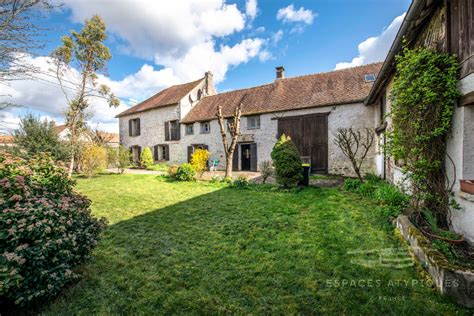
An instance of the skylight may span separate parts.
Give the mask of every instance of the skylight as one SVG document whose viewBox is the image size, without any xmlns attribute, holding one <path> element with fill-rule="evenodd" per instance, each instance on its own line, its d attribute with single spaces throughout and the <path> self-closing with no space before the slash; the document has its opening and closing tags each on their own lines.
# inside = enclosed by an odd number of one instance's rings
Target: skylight
<svg viewBox="0 0 474 316">
<path fill-rule="evenodd" d="M 365 77 L 364 75 L 365 82 L 374 82 L 376 78 L 374 74 L 365 74 Z"/>
</svg>

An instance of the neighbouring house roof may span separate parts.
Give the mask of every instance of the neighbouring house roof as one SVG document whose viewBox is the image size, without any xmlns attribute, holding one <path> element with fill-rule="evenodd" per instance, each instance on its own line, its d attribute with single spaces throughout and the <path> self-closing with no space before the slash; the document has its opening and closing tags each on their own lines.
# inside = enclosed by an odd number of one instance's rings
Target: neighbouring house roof
<svg viewBox="0 0 474 316">
<path fill-rule="evenodd" d="M 57 125 L 54 127 L 54 131 L 58 134 L 59 134 L 65 130 L 67 128 L 65 124 L 61 125 Z"/>
<path fill-rule="evenodd" d="M 115 117 L 119 117 L 136 113 L 142 112 L 148 110 L 157 108 L 176 104 L 201 82 L 206 78 L 201 78 L 195 81 L 183 84 L 177 85 L 172 86 L 161 91 L 146 100 L 119 114 Z"/>
<path fill-rule="evenodd" d="M 13 136 L 5 135 L 0 135 L 0 144 L 10 144 L 14 143 L 14 138 Z"/>
<path fill-rule="evenodd" d="M 365 102 L 365 104 L 373 104 L 386 84 L 392 76 L 395 70 L 395 57 L 402 49 L 404 41 L 409 45 L 414 41 L 429 21 L 437 7 L 442 3 L 442 1 L 426 0 L 413 0 L 406 14 L 398 32 L 394 40 L 380 71 L 379 75 L 371 89 Z"/>
<path fill-rule="evenodd" d="M 101 132 L 99 132 L 99 135 L 109 143 L 119 143 L 120 141 L 119 134 L 115 133 Z"/>
<path fill-rule="evenodd" d="M 205 97 L 183 118 L 182 123 L 189 123 L 199 121 L 208 121 L 216 118 L 216 110 L 218 105 L 222 105 L 223 116 L 230 117 L 238 103 L 242 103 L 242 115 L 246 115 L 293 110 L 316 107 L 361 102 L 366 98 L 372 86 L 373 82 L 366 82 L 364 76 L 368 74 L 378 74 L 382 63 L 375 63 L 367 65 L 328 72 L 275 80 L 275 82 L 268 84 L 251 88 L 232 91 Z"/>
</svg>

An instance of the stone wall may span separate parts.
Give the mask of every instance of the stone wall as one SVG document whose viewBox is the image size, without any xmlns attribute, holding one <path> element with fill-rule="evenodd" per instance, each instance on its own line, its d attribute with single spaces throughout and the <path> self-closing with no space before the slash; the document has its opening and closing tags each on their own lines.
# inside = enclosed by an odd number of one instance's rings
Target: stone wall
<svg viewBox="0 0 474 316">
<path fill-rule="evenodd" d="M 194 135 L 185 135 L 185 126 L 181 125 L 181 141 L 164 142 L 164 122 L 182 117 L 183 109 L 189 110 L 190 106 L 183 101 L 184 105 L 166 107 L 140 113 L 136 115 L 120 118 L 120 131 L 122 144 L 128 147 L 135 145 L 151 147 L 158 144 L 169 143 L 170 163 L 182 163 L 187 162 L 187 147 L 192 145 L 203 144 L 207 145 L 211 154 L 211 159 L 219 159 L 219 169 L 225 169 L 225 159 L 219 127 L 217 120 L 211 121 L 211 132 L 207 134 L 200 134 L 200 122 L 194 123 Z M 290 116 L 318 113 L 330 112 L 328 119 L 328 169 L 330 173 L 343 174 L 353 176 L 353 172 L 349 161 L 334 143 L 334 138 L 339 127 L 368 127 L 373 131 L 373 108 L 365 106 L 361 103 L 343 105 L 265 114 L 260 115 L 260 129 L 252 130 L 247 129 L 247 118 L 242 116 L 241 125 L 241 140 L 257 142 L 257 158 L 258 164 L 262 161 L 271 160 L 270 153 L 276 141 L 278 122 L 276 118 Z M 137 137 L 128 137 L 128 120 L 136 117 L 141 117 L 141 135 Z M 374 171 L 374 154 L 372 149 L 363 168 L 363 172 Z"/>
</svg>

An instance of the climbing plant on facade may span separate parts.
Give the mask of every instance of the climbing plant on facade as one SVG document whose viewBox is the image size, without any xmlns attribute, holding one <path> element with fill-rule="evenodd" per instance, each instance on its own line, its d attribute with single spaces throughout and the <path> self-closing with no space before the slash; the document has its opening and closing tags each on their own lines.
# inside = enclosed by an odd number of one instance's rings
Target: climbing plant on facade
<svg viewBox="0 0 474 316">
<path fill-rule="evenodd" d="M 449 220 L 448 216 L 450 200 L 450 187 L 445 168 L 447 139 L 451 128 L 453 114 L 459 94 L 457 86 L 459 64 L 454 56 L 444 53 L 434 52 L 424 47 L 411 49 L 405 48 L 396 58 L 396 72 L 390 97 L 391 101 L 391 109 L 392 127 L 388 134 L 388 144 L 387 148 L 392 157 L 401 164 L 410 181 L 415 202 L 415 209 L 419 211 L 423 209 L 431 211 L 435 217 L 440 227 L 448 228 Z"/>
</svg>

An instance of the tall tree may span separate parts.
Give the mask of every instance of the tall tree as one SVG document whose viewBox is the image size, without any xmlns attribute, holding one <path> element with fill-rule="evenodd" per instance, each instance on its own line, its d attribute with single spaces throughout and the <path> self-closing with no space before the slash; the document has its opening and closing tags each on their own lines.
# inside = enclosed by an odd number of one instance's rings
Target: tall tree
<svg viewBox="0 0 474 316">
<path fill-rule="evenodd" d="M 55 130 L 55 125 L 54 121 L 42 120 L 38 117 L 28 113 L 25 117 L 21 118 L 20 127 L 14 131 L 14 141 L 21 150 L 30 157 L 42 152 L 49 152 L 55 160 L 68 161 L 69 159 L 69 148 L 60 139 Z"/>
<path fill-rule="evenodd" d="M 80 32 L 72 31 L 70 36 L 64 36 L 62 39 L 62 45 L 55 50 L 52 54 L 56 67 L 56 75 L 68 103 L 68 108 L 66 112 L 66 125 L 69 130 L 69 138 L 72 154 L 72 158 L 70 164 L 69 173 L 71 176 L 74 166 L 74 158 L 76 150 L 81 135 L 87 130 L 86 123 L 88 115 L 87 110 L 90 105 L 90 99 L 97 96 L 97 92 L 102 97 L 107 99 L 109 106 L 114 107 L 119 106 L 119 101 L 106 85 L 98 85 L 97 81 L 99 73 L 105 73 L 107 61 L 112 57 L 108 47 L 104 43 L 107 37 L 105 24 L 99 16 L 95 15 L 91 19 L 87 19 L 83 28 Z M 79 77 L 76 83 L 64 79 L 67 73 L 75 72 L 71 69 L 74 68 L 79 72 Z M 75 92 L 73 98 L 70 98 L 63 85 L 66 80 L 69 86 L 73 84 Z"/>
<path fill-rule="evenodd" d="M 43 15 L 43 13 L 53 7 L 49 0 L 0 0 L 0 83 L 5 84 L 12 80 L 21 79 L 37 70 L 32 66 L 24 63 L 22 59 L 32 51 L 41 47 L 44 43 L 44 38 L 42 38 L 42 29 L 38 26 L 37 22 Z M 12 105 L 9 101 L 0 101 L 0 110 Z M 8 95 L 0 95 L 4 98 Z"/>
<path fill-rule="evenodd" d="M 220 104 L 217 108 L 217 113 L 216 115 L 219 123 L 222 140 L 225 154 L 226 158 L 226 164 L 225 177 L 227 178 L 232 176 L 233 162 L 233 156 L 237 143 L 238 138 L 240 135 L 240 124 L 241 114 L 242 102 L 238 102 L 240 103 L 235 107 L 234 112 L 230 120 L 227 124 L 228 128 L 227 128 L 230 135 L 230 143 L 228 142 L 227 135 L 225 120 L 224 116 L 222 112 L 222 107 Z"/>
</svg>

